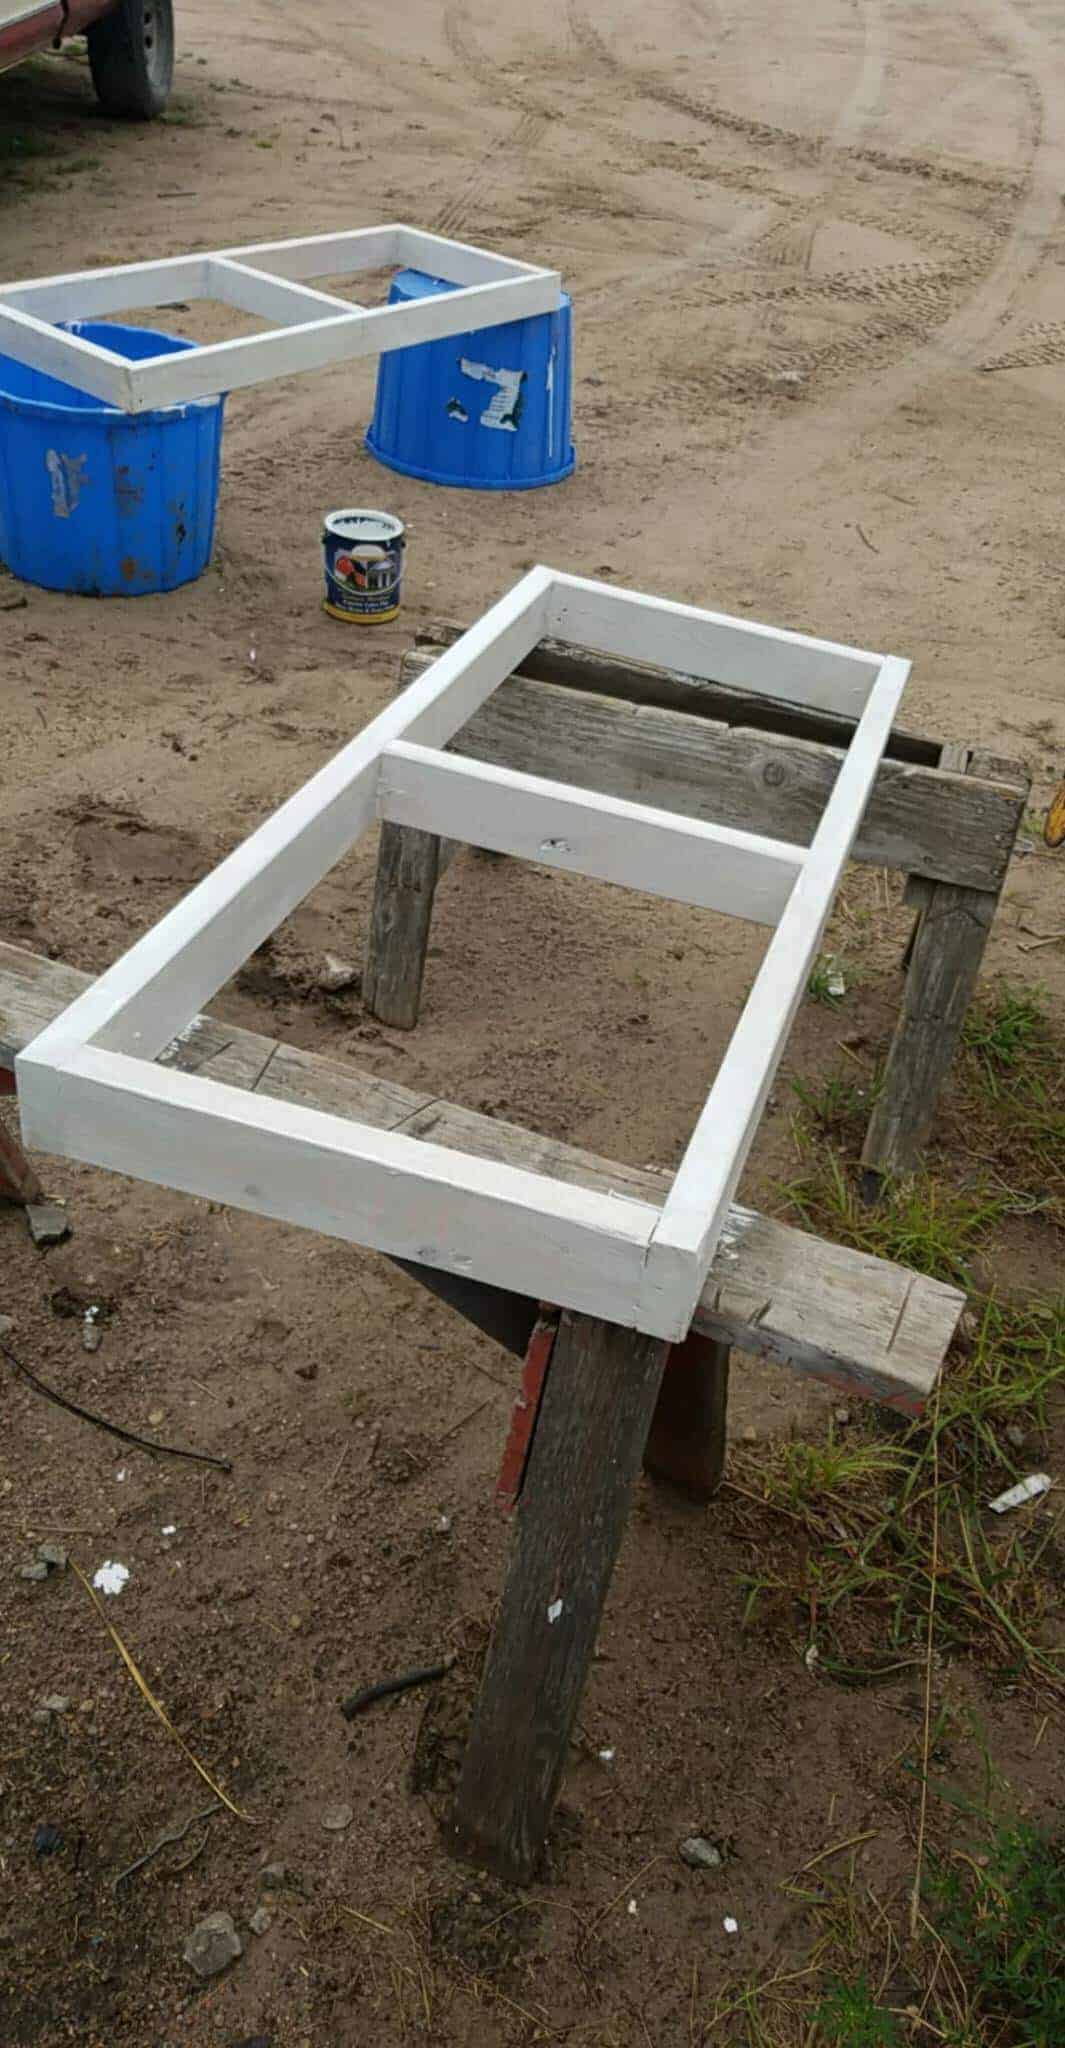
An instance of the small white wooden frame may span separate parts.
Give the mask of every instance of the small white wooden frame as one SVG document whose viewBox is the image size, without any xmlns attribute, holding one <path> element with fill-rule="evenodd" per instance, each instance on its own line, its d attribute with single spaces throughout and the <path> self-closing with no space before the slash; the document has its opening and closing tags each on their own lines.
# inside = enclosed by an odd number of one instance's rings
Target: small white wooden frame
<svg viewBox="0 0 1065 2048">
<path fill-rule="evenodd" d="M 16 1061 L 26 1143 L 463 1274 L 676 1341 L 686 1335 L 862 815 L 909 671 L 909 664 L 536 567 L 35 1040 Z M 585 1187 L 244 1091 L 154 1062 L 375 819 L 385 819 L 764 922 L 776 930 L 663 1207 Z M 640 658 L 783 700 L 857 718 L 854 736 L 812 842 L 806 849 L 440 751 L 543 637 L 562 638 L 615 657 Z"/>
<path fill-rule="evenodd" d="M 129 413 L 185 403 L 283 376 L 558 309 L 561 287 L 559 274 L 400 224 L 376 227 L 0 285 L 0 353 L 82 389 Z M 175 300 L 213 299 L 272 322 L 274 330 L 134 362 L 84 337 L 63 332 L 54 322 L 81 321 Z M 401 266 L 416 267 L 458 288 L 408 303 L 367 308 L 342 297 L 310 288 L 309 280 Z"/>
</svg>

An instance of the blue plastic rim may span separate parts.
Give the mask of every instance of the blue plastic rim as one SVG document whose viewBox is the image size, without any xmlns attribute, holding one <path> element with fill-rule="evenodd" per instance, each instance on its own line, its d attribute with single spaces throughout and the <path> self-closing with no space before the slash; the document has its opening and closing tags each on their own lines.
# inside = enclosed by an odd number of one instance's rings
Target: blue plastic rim
<svg viewBox="0 0 1065 2048">
<path fill-rule="evenodd" d="M 131 416 L 66 383 L 0 355 L 0 558 L 16 576 L 47 589 L 95 596 L 130 596 L 172 590 L 200 576 L 210 560 L 216 518 L 224 405 L 222 396 Z M 164 333 L 107 323 L 71 322 L 67 330 L 134 360 L 183 351 L 196 344 Z"/>
<path fill-rule="evenodd" d="M 558 310 L 496 327 L 388 352 L 380 358 L 373 420 L 365 441 L 368 449 L 385 467 L 434 484 L 480 490 L 524 490 L 557 483 L 571 475 L 577 461 L 571 438 L 572 352 L 572 302 L 562 293 Z M 456 289 L 453 284 L 407 269 L 392 280 L 388 303 L 414 300 Z"/>
</svg>

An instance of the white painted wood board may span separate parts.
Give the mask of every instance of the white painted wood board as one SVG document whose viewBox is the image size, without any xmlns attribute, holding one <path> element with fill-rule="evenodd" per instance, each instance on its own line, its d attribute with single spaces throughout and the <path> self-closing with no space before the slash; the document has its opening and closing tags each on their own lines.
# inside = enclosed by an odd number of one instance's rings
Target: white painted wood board
<svg viewBox="0 0 1065 2048">
<path fill-rule="evenodd" d="M 19 1090 L 27 1142 L 482 1279 L 659 1336 L 679 1340 L 689 1329 L 845 863 L 856 837 L 908 673 L 907 664 L 535 568 L 18 1056 Z M 288 1100 L 152 1064 L 208 1000 L 320 880 L 377 816 L 776 925 L 760 972 L 680 1168 L 660 1210 L 629 1189 L 575 1189 L 563 1178 L 452 1148 L 412 1126 L 400 1134 Z M 576 601 L 591 645 L 612 652 L 635 641 L 661 662 L 716 679 L 719 665 L 769 695 L 850 712 L 858 723 L 809 848 L 441 751 L 546 635 L 575 632 Z"/>
<path fill-rule="evenodd" d="M 557 310 L 562 292 L 559 274 L 399 224 L 15 282 L 0 286 L 0 353 L 60 378 L 129 413 L 188 403 L 275 378 Z M 174 299 L 215 299 L 273 323 L 272 330 L 132 362 L 104 346 L 64 332 L 53 323 L 84 321 Z M 309 279 L 352 275 L 363 269 L 405 265 L 427 270 L 456 289 L 410 302 L 368 308 L 340 295 L 311 289 Z"/>
</svg>

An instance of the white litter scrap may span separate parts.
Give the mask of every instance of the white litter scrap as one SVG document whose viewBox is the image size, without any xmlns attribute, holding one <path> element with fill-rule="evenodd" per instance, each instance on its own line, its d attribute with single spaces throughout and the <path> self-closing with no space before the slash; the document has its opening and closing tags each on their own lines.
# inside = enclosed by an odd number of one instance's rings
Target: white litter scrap
<svg viewBox="0 0 1065 2048">
<path fill-rule="evenodd" d="M 93 1587 L 109 1596 L 117 1595 L 122 1591 L 130 1576 L 129 1569 L 121 1562 L 107 1560 L 100 1566 L 93 1577 Z"/>
<path fill-rule="evenodd" d="M 547 1619 L 549 1624 L 552 1625 L 561 1617 L 563 1610 L 563 1601 L 560 1599 L 556 1599 L 547 1607 Z"/>
<path fill-rule="evenodd" d="M 725 1932 L 730 1935 L 734 1935 L 738 1933 L 739 1929 L 738 1921 L 732 1916 L 726 1916 L 723 1921 L 723 1927 Z"/>
<path fill-rule="evenodd" d="M 1050 1476 L 1044 1473 L 1036 1473 L 1018 1483 L 990 1502 L 989 1507 L 995 1513 L 1000 1514 L 1019 1507 L 1032 1500 L 1036 1499 L 1051 1489 L 1052 1481 Z"/>
</svg>

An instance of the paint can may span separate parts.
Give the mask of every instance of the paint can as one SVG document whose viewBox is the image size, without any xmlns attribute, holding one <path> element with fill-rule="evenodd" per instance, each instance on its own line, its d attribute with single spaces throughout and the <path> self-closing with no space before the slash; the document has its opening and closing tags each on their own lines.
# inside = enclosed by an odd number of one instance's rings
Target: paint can
<svg viewBox="0 0 1065 2048">
<path fill-rule="evenodd" d="M 332 616 L 351 623 L 379 623 L 394 618 L 399 611 L 406 536 L 402 520 L 376 510 L 339 510 L 326 515 L 323 532 L 325 579 L 324 609 Z"/>
</svg>

